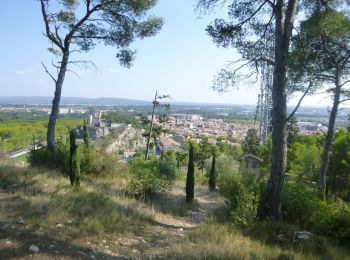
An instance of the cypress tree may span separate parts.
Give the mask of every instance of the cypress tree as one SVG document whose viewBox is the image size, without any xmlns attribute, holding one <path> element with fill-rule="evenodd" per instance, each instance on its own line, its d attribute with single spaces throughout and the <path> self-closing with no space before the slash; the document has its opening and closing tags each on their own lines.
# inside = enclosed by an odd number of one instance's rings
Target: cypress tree
<svg viewBox="0 0 350 260">
<path fill-rule="evenodd" d="M 86 171 L 90 171 L 91 169 L 91 145 L 90 138 L 87 125 L 86 122 L 85 122 L 83 126 L 83 133 L 84 147 L 83 151 L 84 155 L 83 164 L 83 170 Z"/>
<path fill-rule="evenodd" d="M 70 131 L 70 170 L 69 174 L 70 180 L 71 185 L 79 186 L 80 184 L 80 160 L 79 156 L 78 147 L 76 143 L 76 133 L 75 129 L 74 129 Z"/>
<path fill-rule="evenodd" d="M 90 138 L 88 130 L 86 123 L 84 123 L 83 128 L 83 136 L 84 144 L 89 151 L 90 148 Z"/>
<path fill-rule="evenodd" d="M 194 195 L 194 186 L 195 182 L 194 177 L 194 151 L 192 143 L 190 144 L 189 157 L 188 168 L 186 182 L 186 202 L 189 203 L 193 201 Z"/>
<path fill-rule="evenodd" d="M 216 159 L 216 155 L 217 154 L 213 153 L 212 160 L 212 164 L 210 173 L 209 178 L 209 189 L 210 191 L 214 191 L 216 187 L 216 183 L 215 168 Z"/>
</svg>

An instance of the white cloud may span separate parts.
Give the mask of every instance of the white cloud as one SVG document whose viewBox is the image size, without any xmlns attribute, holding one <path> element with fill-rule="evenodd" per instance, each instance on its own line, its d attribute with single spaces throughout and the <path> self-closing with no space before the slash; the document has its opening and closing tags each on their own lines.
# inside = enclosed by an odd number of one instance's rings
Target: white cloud
<svg viewBox="0 0 350 260">
<path fill-rule="evenodd" d="M 31 74 L 33 71 L 30 69 L 19 69 L 14 72 L 18 75 L 24 75 Z"/>
<path fill-rule="evenodd" d="M 115 68 L 110 67 L 109 66 L 108 71 L 113 74 L 118 74 L 122 72 L 120 70 Z"/>
</svg>

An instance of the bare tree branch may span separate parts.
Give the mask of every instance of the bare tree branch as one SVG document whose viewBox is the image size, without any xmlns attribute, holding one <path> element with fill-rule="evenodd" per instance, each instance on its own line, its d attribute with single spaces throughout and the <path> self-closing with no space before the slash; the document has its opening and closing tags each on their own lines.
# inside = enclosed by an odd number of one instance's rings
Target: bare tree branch
<svg viewBox="0 0 350 260">
<path fill-rule="evenodd" d="M 45 71 L 51 78 L 55 83 L 56 85 L 57 81 L 48 70 L 44 63 L 42 61 L 41 63 L 43 67 L 44 67 Z"/>
</svg>

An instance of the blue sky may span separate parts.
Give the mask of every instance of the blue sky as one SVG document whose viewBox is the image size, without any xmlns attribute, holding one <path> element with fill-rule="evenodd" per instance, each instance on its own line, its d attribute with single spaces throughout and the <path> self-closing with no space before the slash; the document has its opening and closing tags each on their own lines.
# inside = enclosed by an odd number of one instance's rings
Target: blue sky
<svg viewBox="0 0 350 260">
<path fill-rule="evenodd" d="M 164 17 L 165 21 L 163 29 L 157 36 L 137 42 L 131 46 L 139 51 L 133 67 L 129 69 L 120 67 L 113 48 L 100 45 L 87 54 L 75 58 L 94 61 L 97 69 L 81 70 L 76 70 L 80 78 L 71 73 L 67 75 L 63 88 L 62 96 L 99 97 L 116 97 L 149 100 L 153 98 L 155 90 L 163 94 L 168 94 L 176 101 L 210 102 L 236 104 L 255 104 L 257 100 L 258 88 L 253 86 L 247 87 L 243 86 L 221 95 L 210 89 L 213 77 L 226 63 L 238 57 L 234 50 L 218 48 L 214 45 L 205 31 L 206 26 L 217 17 L 225 15 L 224 11 L 219 10 L 214 14 L 199 18 L 194 11 L 196 0 L 159 0 L 157 7 L 152 10 L 153 14 Z M 53 83 L 44 71 L 41 65 L 42 61 L 49 65 L 51 60 L 51 56 L 46 49 L 50 46 L 43 34 L 43 24 L 38 1 L 30 0 L 4 1 L 0 10 L 0 32 L 2 36 L 0 52 L 0 96 L 52 96 L 54 89 Z M 314 97 L 306 100 L 305 105 L 322 105 L 328 103 L 321 97 Z"/>
</svg>

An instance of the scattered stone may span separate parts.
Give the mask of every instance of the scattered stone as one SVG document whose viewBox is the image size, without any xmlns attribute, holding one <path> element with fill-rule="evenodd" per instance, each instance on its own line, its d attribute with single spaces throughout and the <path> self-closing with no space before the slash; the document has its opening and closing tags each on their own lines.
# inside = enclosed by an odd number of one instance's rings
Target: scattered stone
<svg viewBox="0 0 350 260">
<path fill-rule="evenodd" d="M 297 241 L 305 241 L 310 239 L 312 234 L 310 233 L 312 232 L 304 231 L 298 231 L 294 233 L 294 239 L 292 240 Z"/>
<path fill-rule="evenodd" d="M 139 251 L 135 249 L 133 249 L 132 252 L 134 253 L 138 253 Z"/>
<path fill-rule="evenodd" d="M 277 238 L 279 241 L 283 241 L 285 238 L 284 234 L 279 234 L 278 236 L 277 234 Z"/>
<path fill-rule="evenodd" d="M 92 253 L 90 256 L 91 259 L 96 259 L 96 258 Z"/>
<path fill-rule="evenodd" d="M 7 240 L 6 243 L 6 245 L 11 245 L 12 243 L 12 241 Z"/>
<path fill-rule="evenodd" d="M 147 244 L 147 241 L 143 239 L 140 241 L 144 244 Z"/>
<path fill-rule="evenodd" d="M 30 251 L 34 253 L 38 253 L 39 251 L 39 247 L 35 245 L 31 245 L 29 248 Z"/>
<path fill-rule="evenodd" d="M 63 224 L 59 223 L 56 225 L 56 227 L 61 228 L 63 227 Z"/>
<path fill-rule="evenodd" d="M 85 256 L 86 256 L 86 253 L 82 252 L 83 251 L 78 251 L 78 254 Z"/>
<path fill-rule="evenodd" d="M 25 225 L 26 223 L 26 222 L 23 218 L 19 218 L 16 223 L 20 225 Z"/>
<path fill-rule="evenodd" d="M 88 241 L 87 240 L 86 244 L 89 245 L 92 243 Z"/>
<path fill-rule="evenodd" d="M 8 225 L 6 224 L 1 227 L 2 230 L 6 230 L 8 227 Z"/>
<path fill-rule="evenodd" d="M 107 245 L 103 246 L 107 249 L 110 247 Z"/>
<path fill-rule="evenodd" d="M 184 231 L 183 228 L 179 228 L 178 230 L 179 232 L 183 232 Z"/>
<path fill-rule="evenodd" d="M 111 255 L 112 253 L 112 251 L 108 249 L 104 250 L 104 253 L 107 254 Z"/>
<path fill-rule="evenodd" d="M 106 243 L 106 240 L 102 240 L 102 243 Z"/>
<path fill-rule="evenodd" d="M 53 248 L 55 248 L 55 245 L 51 244 L 49 247 L 52 249 Z"/>
</svg>

